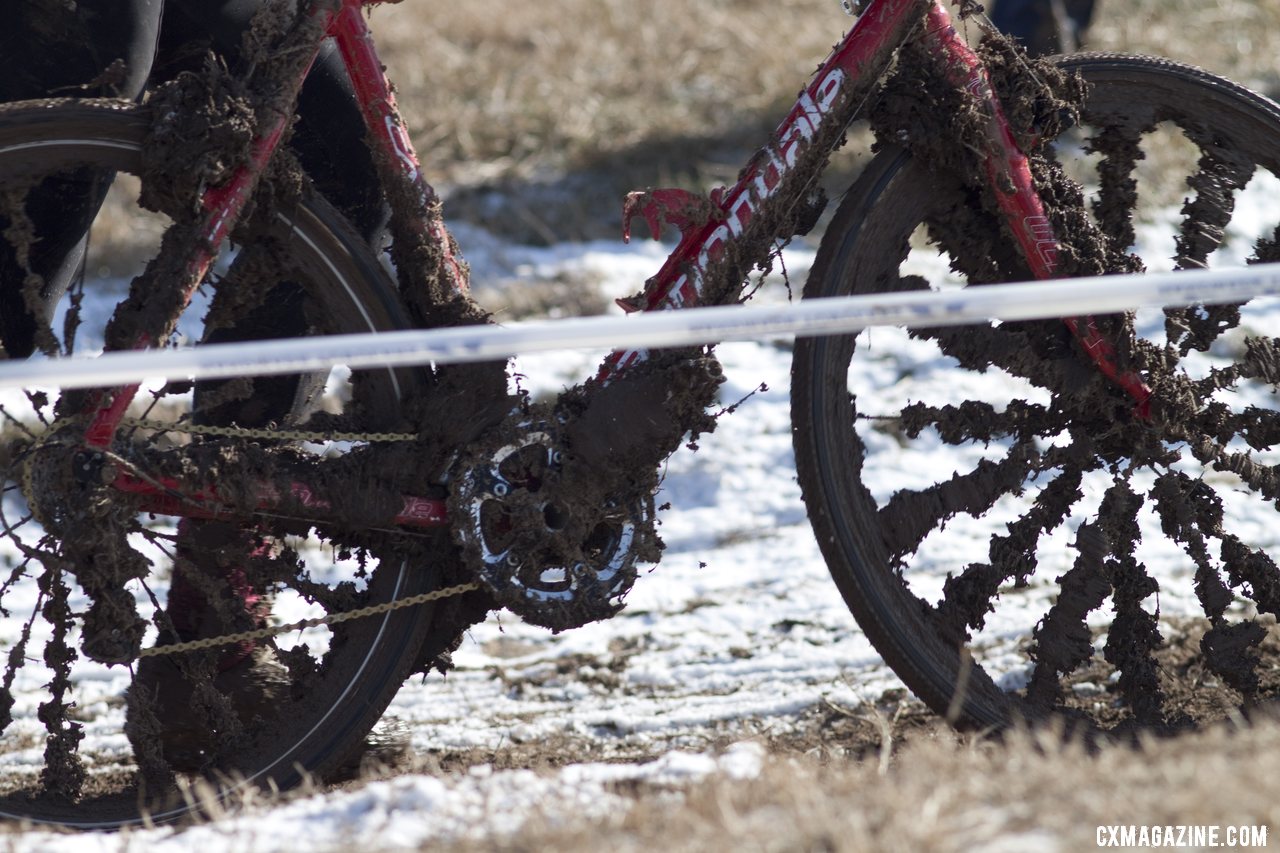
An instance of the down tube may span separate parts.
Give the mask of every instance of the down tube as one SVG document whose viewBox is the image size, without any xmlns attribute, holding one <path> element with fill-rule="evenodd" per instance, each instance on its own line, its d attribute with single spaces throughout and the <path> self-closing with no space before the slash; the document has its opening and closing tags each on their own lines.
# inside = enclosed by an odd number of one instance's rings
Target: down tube
<svg viewBox="0 0 1280 853">
<path fill-rule="evenodd" d="M 811 176 L 822 168 L 832 149 L 842 140 L 845 128 L 870 93 L 898 47 L 909 37 L 934 4 L 925 0 L 873 0 L 816 73 L 764 148 L 760 149 L 740 173 L 738 184 L 728 190 L 713 190 L 704 224 L 688 229 L 660 271 L 646 282 L 641 299 L 643 310 L 670 310 L 702 304 L 723 304 L 739 300 L 743 275 L 757 261 L 764 261 L 764 253 L 750 247 L 771 246 L 778 234 L 772 233 L 807 193 Z M 601 366 L 597 379 L 605 383 L 648 358 L 648 350 L 634 349 L 612 353 Z"/>
</svg>

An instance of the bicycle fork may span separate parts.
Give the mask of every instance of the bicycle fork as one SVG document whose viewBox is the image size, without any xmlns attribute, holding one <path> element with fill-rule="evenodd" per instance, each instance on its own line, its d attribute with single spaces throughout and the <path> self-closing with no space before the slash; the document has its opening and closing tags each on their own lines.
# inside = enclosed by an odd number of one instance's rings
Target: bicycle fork
<svg viewBox="0 0 1280 853">
<path fill-rule="evenodd" d="M 1033 180 L 1027 156 L 1019 147 L 983 63 L 959 37 L 945 9 L 935 1 L 927 16 L 925 42 L 953 85 L 971 95 L 985 116 L 986 146 L 982 153 L 982 167 L 1000 209 L 1034 278 L 1041 280 L 1053 278 L 1058 266 L 1060 243 Z M 1119 365 L 1114 344 L 1101 332 L 1094 316 L 1063 317 L 1065 324 L 1098 370 L 1133 399 L 1135 415 L 1144 420 L 1150 417 L 1150 389 L 1140 375 Z"/>
</svg>

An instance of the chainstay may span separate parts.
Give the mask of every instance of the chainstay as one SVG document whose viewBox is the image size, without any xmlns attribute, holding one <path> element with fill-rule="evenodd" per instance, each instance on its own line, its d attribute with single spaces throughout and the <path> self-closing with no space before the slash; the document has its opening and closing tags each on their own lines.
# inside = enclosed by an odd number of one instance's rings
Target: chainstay
<svg viewBox="0 0 1280 853">
<path fill-rule="evenodd" d="M 473 581 L 379 604 L 302 620 L 287 624 L 142 649 L 138 659 L 191 652 L 240 643 L 267 639 L 288 632 L 366 618 L 463 594 L 481 588 L 480 584 Z M 165 422 L 142 418 L 125 417 L 121 422 L 122 426 L 165 432 L 228 437 L 291 441 L 314 441 L 404 442 L 416 440 L 418 436 L 411 433 L 353 433 L 237 427 Z M 22 489 L 34 509 L 31 466 L 33 454 L 22 465 Z M 75 420 L 67 417 L 49 425 L 46 436 L 56 435 L 57 429 Z M 43 437 L 36 445 L 37 449 L 48 441 Z"/>
<path fill-rule="evenodd" d="M 303 620 L 279 626 L 274 626 L 161 646 L 155 646 L 141 650 L 139 658 L 156 657 L 208 649 L 220 646 L 262 640 L 290 632 L 323 625 L 332 625 L 374 616 L 451 597 L 481 588 L 477 582 L 469 582 L 380 604 Z M 121 425 L 150 430 L 207 436 L 289 441 L 309 441 L 404 442 L 417 440 L 418 436 L 412 433 L 354 433 L 272 429 L 162 422 L 144 418 L 124 418 Z"/>
<path fill-rule="evenodd" d="M 412 433 L 381 432 L 369 433 L 288 430 L 269 428 L 246 428 L 234 426 L 203 425 L 160 421 L 151 419 L 127 417 L 122 419 L 121 425 L 153 431 L 223 437 L 287 441 L 308 441 L 312 442 L 343 441 L 375 443 L 382 442 L 405 442 L 417 440 L 418 436 Z M 35 454 L 31 452 L 21 465 L 21 489 L 33 511 L 37 521 L 43 521 L 36 509 L 32 479 Z M 77 420 L 79 416 L 59 419 L 48 425 L 44 435 L 35 442 L 32 449 L 39 450 L 56 434 L 57 430 Z"/>
<path fill-rule="evenodd" d="M 434 591 L 361 608 L 298 621 L 293 623 L 207 638 L 141 649 L 138 658 L 147 658 L 207 649 L 215 647 L 265 639 L 293 631 L 323 625 L 331 625 L 381 614 L 434 601 L 445 599 L 481 588 L 478 582 L 469 582 Z"/>
</svg>

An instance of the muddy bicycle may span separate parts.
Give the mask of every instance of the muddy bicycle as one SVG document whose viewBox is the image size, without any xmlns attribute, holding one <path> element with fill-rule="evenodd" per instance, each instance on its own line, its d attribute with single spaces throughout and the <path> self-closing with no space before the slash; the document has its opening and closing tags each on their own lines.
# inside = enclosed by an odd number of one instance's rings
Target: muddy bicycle
<svg viewBox="0 0 1280 853">
<path fill-rule="evenodd" d="M 546 404 L 513 391 L 503 362 L 78 390 L 34 389 L 2 399 L 4 485 L 0 724 L 9 775 L 0 815 L 88 827 L 177 818 L 194 805 L 173 793 L 195 776 L 222 794 L 247 784 L 285 787 L 343 765 L 410 674 L 445 670 L 465 628 L 499 607 L 558 631 L 616 614 L 641 565 L 661 558 L 655 496 L 664 459 L 707 430 L 721 375 L 712 348 L 613 352 L 595 375 Z M 958 725 L 982 728 L 1059 713 L 1097 724 L 1174 727 L 1270 697 L 1278 686 L 1271 660 L 1280 585 L 1268 520 L 1275 511 L 1280 414 L 1272 401 L 1280 364 L 1266 304 L 905 331 L 905 344 L 955 367 L 951 400 L 859 394 L 877 351 L 856 335 L 798 342 L 792 387 L 796 462 L 811 522 L 840 593 L 885 660 L 918 696 Z M 856 120 L 868 120 L 881 147 L 828 222 L 805 296 L 952 288 L 1023 279 L 1142 271 L 1135 233 L 1151 226 L 1140 181 L 1168 184 L 1169 163 L 1144 173 L 1147 151 L 1173 136 L 1193 195 L 1166 224 L 1177 268 L 1280 259 L 1273 199 L 1280 107 L 1226 80 L 1168 61 L 1100 54 L 1034 64 L 996 37 L 971 50 L 941 4 L 924 0 L 871 0 L 734 185 L 703 197 L 672 189 L 631 194 L 624 215 L 682 234 L 668 261 L 623 308 L 649 311 L 740 302 L 752 270 L 769 267 L 786 241 L 813 228 L 827 204 L 815 181 Z M 216 66 L 157 85 L 142 105 L 96 100 L 39 101 L 0 106 L 0 233 L 35 291 L 32 189 L 78 170 L 114 177 L 109 220 L 93 227 L 77 285 L 39 333 L 41 357 L 209 342 L 288 288 L 302 336 L 381 331 L 486 323 L 394 103 L 357 0 L 318 0 L 269 35 L 249 78 L 226 78 Z M 314 189 L 282 145 L 308 64 L 327 36 L 336 41 L 356 87 L 392 220 L 388 265 Z M 1204 613 L 1195 660 L 1164 660 L 1159 598 L 1179 589 Z M 271 651 L 280 682 L 251 708 L 223 656 L 232 646 Z M 1043 608 L 1029 642 L 987 643 L 1004 601 L 1021 597 Z M 219 617 L 195 631 L 178 630 L 172 606 L 178 585 L 195 586 Z M 941 586 L 913 577 L 913 561 L 941 549 L 956 568 Z M 1200 667 L 1202 687 L 1189 697 L 1167 689 L 1169 667 Z M 1101 670 L 1110 701 L 1083 705 L 1072 684 Z M 876 470 L 887 441 L 916 455 L 911 471 Z M 167 699 L 137 674 L 163 666 L 183 688 Z M 205 736 L 180 753 L 165 732 L 177 717 Z M 934 462 L 939 449 L 961 449 L 966 471 Z M 969 380 L 998 373 L 1001 400 Z M 155 234 L 154 253 L 136 250 L 139 232 Z M 251 133 L 210 134 L 228 121 Z M 274 626 L 255 604 L 271 598 Z"/>
</svg>

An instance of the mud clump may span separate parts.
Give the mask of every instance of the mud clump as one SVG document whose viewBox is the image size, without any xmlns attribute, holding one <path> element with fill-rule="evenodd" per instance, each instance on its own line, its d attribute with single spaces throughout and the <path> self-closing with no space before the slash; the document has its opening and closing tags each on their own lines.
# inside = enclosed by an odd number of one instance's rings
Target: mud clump
<svg viewBox="0 0 1280 853">
<path fill-rule="evenodd" d="M 231 76 L 222 62 L 210 56 L 201 73 L 185 72 L 156 88 L 148 103 L 155 117 L 144 141 L 141 204 L 148 209 L 165 213 L 178 222 L 189 222 L 200 214 L 200 200 L 205 189 L 222 185 L 249 159 L 256 128 L 254 110 L 242 83 Z"/>
<path fill-rule="evenodd" d="M 924 41 L 916 40 L 901 49 L 895 74 L 886 82 L 869 115 L 879 148 L 886 144 L 904 145 L 919 162 L 929 163 L 939 175 L 963 188 L 962 215 L 941 217 L 927 224 L 941 243 L 962 248 L 951 255 L 966 268 L 957 269 L 975 285 L 1030 277 L 1005 220 L 1000 214 L 982 162 L 974 153 L 986 150 L 989 115 L 974 98 L 951 83 Z M 1031 170 L 1060 244 L 1057 273 L 1065 277 L 1139 271 L 1142 265 L 1122 251 L 1123 245 L 1111 240 L 1086 218 L 1082 193 L 1044 149 L 1067 128 L 1079 123 L 1088 89 L 1082 79 L 1046 61 L 1030 59 L 1021 48 L 997 32 L 985 37 L 977 52 L 986 65 L 992 90 L 1018 143 L 1031 160 Z"/>
<path fill-rule="evenodd" d="M 1087 98 L 1087 86 L 1079 75 L 1068 73 L 1047 60 L 1030 58 L 1014 41 L 995 33 L 984 38 L 977 52 L 987 70 L 994 93 L 1001 104 L 1019 147 L 1025 151 L 1035 150 L 1058 136 L 1066 129 L 1079 124 L 1082 106 Z"/>
</svg>

